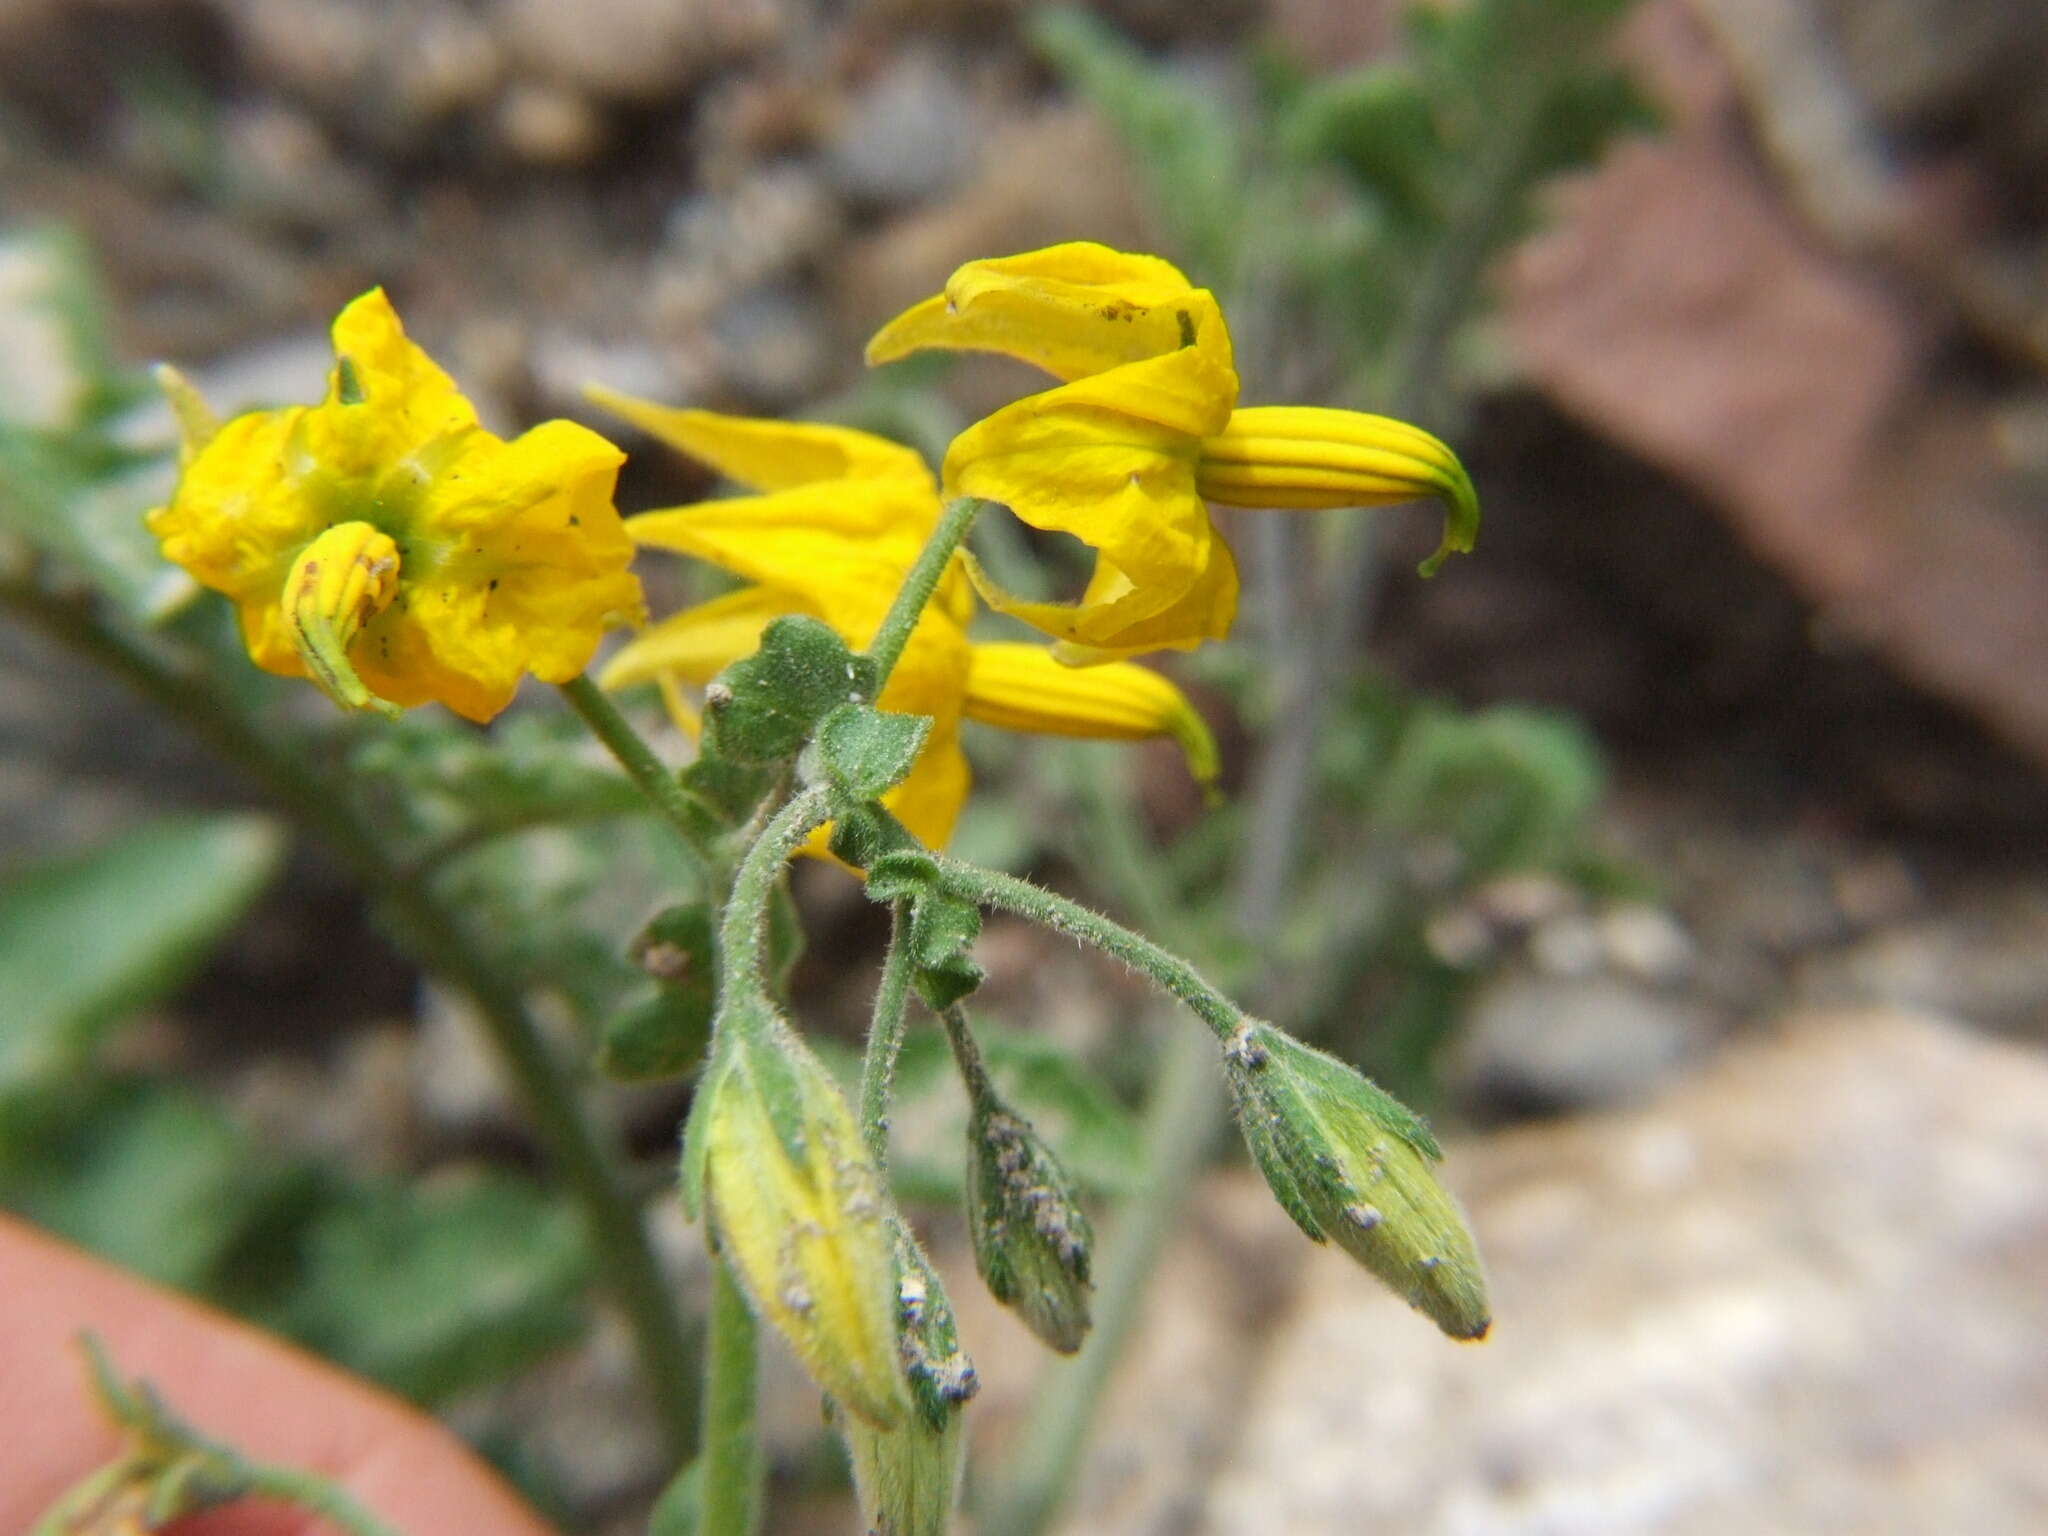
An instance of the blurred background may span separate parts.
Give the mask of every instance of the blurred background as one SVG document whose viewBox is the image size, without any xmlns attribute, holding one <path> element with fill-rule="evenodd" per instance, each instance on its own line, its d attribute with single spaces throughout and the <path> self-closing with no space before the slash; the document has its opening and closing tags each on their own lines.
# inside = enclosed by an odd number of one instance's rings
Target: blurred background
<svg viewBox="0 0 2048 1536">
<path fill-rule="evenodd" d="M 1486 507 L 1478 552 L 1420 583 L 1434 513 L 1227 521 L 1249 577 L 1239 643 L 1169 663 L 1224 741 L 1226 805 L 1206 809 L 1174 752 L 970 737 L 980 783 L 955 849 L 1051 881 L 1179 944 L 1277 1020 L 1357 1062 L 1432 1113 L 1495 1280 L 1493 1340 L 1453 1348 L 1339 1257 L 1312 1249 L 1208 1128 L 1214 1087 L 1159 1086 L 1178 1031 L 1127 978 L 1038 932 L 993 921 L 981 945 L 994 1053 L 1108 1212 L 1170 1217 L 1085 1445 L 1060 1444 L 1079 1392 L 977 1287 L 948 1198 L 961 1110 L 929 1035 L 906 1062 L 899 1184 L 922 1205 L 985 1387 L 970 1416 L 985 1530 L 1040 1529 L 993 1489 L 1070 1488 L 1063 1529 L 1103 1532 L 2041 1531 L 2048 1520 L 2048 153 L 2048 10 L 2015 0 L 1221 0 L 1109 0 L 1080 12 L 999 0 L 12 0 L 0 14 L 0 528 L 143 603 L 157 574 L 133 519 L 164 487 L 167 413 L 140 400 L 130 370 L 170 357 L 222 408 L 313 399 L 329 364 L 327 320 L 375 282 L 500 430 L 586 409 L 585 380 L 679 404 L 846 420 L 926 447 L 1036 383 L 1015 365 L 972 360 L 862 373 L 862 340 L 964 261 L 1077 237 L 1167 254 L 1225 300 L 1251 402 L 1315 401 L 1410 415 L 1458 447 Z M 342 868 L 266 816 L 256 790 L 61 644 L 0 615 L 0 1205 L 304 1341 L 445 1414 L 569 1530 L 634 1532 L 669 1469 L 575 1235 L 461 1002 L 400 961 Z M 442 871 L 457 897 L 532 938 L 513 962 L 586 1055 L 638 984 L 622 948 L 672 875 L 542 698 L 501 726 L 502 754 L 447 719 L 345 737 L 365 782 L 495 816 Z M 884 924 L 840 872 L 797 872 L 811 944 L 791 983 L 808 1029 L 856 1045 Z M 778 1532 L 845 1528 L 842 1479 L 801 1376 L 782 1362 L 769 1389 Z M 677 1285 L 701 1285 L 703 1256 L 662 1191 L 686 1083 L 603 1089 L 636 1154 Z M 706 477 L 627 437 L 626 511 L 707 494 Z M 1058 588 L 1074 552 L 1001 523 L 976 533 L 991 566 Z M 707 590 L 704 573 L 645 563 L 657 613 Z M 1173 1147 L 1160 1108 L 1180 1101 L 1196 1133 Z M 332 728 L 309 689 L 289 717 Z"/>
</svg>

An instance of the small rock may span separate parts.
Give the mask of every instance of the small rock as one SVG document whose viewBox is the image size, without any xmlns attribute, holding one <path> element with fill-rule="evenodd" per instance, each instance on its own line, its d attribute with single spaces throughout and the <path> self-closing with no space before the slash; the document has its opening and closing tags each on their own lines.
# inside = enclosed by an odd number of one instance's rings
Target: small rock
<svg viewBox="0 0 2048 1536">
<path fill-rule="evenodd" d="M 960 68 L 925 50 L 914 50 L 897 58 L 845 108 L 829 144 L 826 163 L 836 187 L 851 200 L 886 207 L 902 207 L 926 201 L 946 191 L 974 170 L 983 136 L 982 116 L 960 80 Z"/>
<path fill-rule="evenodd" d="M 1862 856 L 1833 873 L 1835 899 L 1844 916 L 1853 924 L 1866 927 L 1903 918 L 1921 902 L 1922 894 L 1918 879 L 1910 866 L 1894 852 L 1882 850 Z"/>
<path fill-rule="evenodd" d="M 587 0 L 570 6 L 557 0 L 502 0 L 497 20 L 513 54 L 534 75 L 604 100 L 654 104 L 675 96 L 715 66 L 775 42 L 788 24 L 782 0 Z"/>
<path fill-rule="evenodd" d="M 1555 876 L 1538 872 L 1522 872 L 1498 877 L 1488 882 L 1475 893 L 1474 904 L 1488 920 L 1508 929 L 1529 928 L 1575 907 L 1579 900 L 1571 887 Z"/>
<path fill-rule="evenodd" d="M 1496 937 L 1493 927 L 1472 907 L 1457 907 L 1433 917 L 1424 928 L 1423 939 L 1433 957 L 1445 965 L 1461 969 L 1472 969 L 1493 953 L 1496 947 Z"/>
<path fill-rule="evenodd" d="M 1816 1003 L 1877 1005 L 1938 1011 L 1986 1027 L 2040 1038 L 2048 1037 L 2048 900 L 2034 894 L 1985 903 L 1881 931 L 1840 951 L 1814 956 L 1797 968 L 1794 983 L 1797 996 Z"/>
<path fill-rule="evenodd" d="M 496 124 L 500 138 L 513 155 L 534 165 L 561 167 L 580 165 L 595 157 L 605 144 L 606 128 L 602 118 L 586 97 L 569 87 L 530 81 L 513 86 L 497 105 Z"/>
<path fill-rule="evenodd" d="M 1627 903 L 1604 910 L 1596 920 L 1598 937 L 1607 959 L 1615 968 L 1639 980 L 1660 984 L 1676 983 L 1691 973 L 1696 957 L 1696 947 L 1689 933 L 1670 912 L 1647 904 Z"/>
<path fill-rule="evenodd" d="M 1628 1102 L 1638 1098 L 1703 1049 L 1719 1031 L 1716 1015 L 1702 1004 L 1652 991 L 1610 975 L 1546 976 L 1511 971 L 1490 983 L 1475 1001 L 1453 1052 L 1447 1075 L 1457 1101 L 1487 1115 L 1543 1113 Z"/>
<path fill-rule="evenodd" d="M 827 250 L 840 232 L 838 203 L 815 170 L 800 162 L 786 161 L 758 170 L 728 189 L 695 194 L 677 203 L 668 216 L 659 260 L 666 269 L 679 271 L 702 286 L 702 317 L 731 291 L 783 277 Z"/>
<path fill-rule="evenodd" d="M 1605 958 L 1603 934 L 1592 920 L 1581 914 L 1571 913 L 1551 918 L 1537 927 L 1528 939 L 1529 955 L 1539 969 L 1553 977 L 1584 977 L 1599 970 Z"/>
<path fill-rule="evenodd" d="M 724 377 L 742 394 L 765 405 L 791 405 L 817 392 L 833 365 L 825 344 L 829 326 L 814 295 L 799 289 L 772 287 L 752 290 L 726 305 L 715 318 L 712 334 L 724 364 Z"/>
</svg>

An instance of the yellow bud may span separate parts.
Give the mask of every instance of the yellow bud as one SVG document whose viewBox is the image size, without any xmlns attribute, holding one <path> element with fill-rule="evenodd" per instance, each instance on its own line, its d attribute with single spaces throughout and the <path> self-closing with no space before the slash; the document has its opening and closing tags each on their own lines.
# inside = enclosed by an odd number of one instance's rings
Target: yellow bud
<svg viewBox="0 0 2048 1536">
<path fill-rule="evenodd" d="M 364 625 L 382 611 L 399 589 L 400 561 L 394 540 L 367 522 L 354 521 L 331 526 L 302 551 L 287 576 L 281 603 L 295 648 L 316 684 L 343 708 L 374 710 L 395 718 L 399 708 L 371 693 L 348 661 L 347 651 Z"/>
<path fill-rule="evenodd" d="M 1476 537 L 1480 509 L 1469 476 L 1453 452 L 1433 435 L 1399 420 L 1360 412 L 1318 407 L 1275 406 L 1234 409 L 1223 431 L 1203 440 L 1197 471 L 1199 494 L 1211 501 L 1256 508 L 1313 509 L 1383 506 L 1427 497 L 1442 500 L 1449 516 L 1440 548 L 1422 566 L 1431 575 L 1449 553 L 1470 551 Z"/>
<path fill-rule="evenodd" d="M 896 1260 L 886 1198 L 845 1101 L 821 1063 L 779 1017 L 721 1018 L 725 1043 L 706 1092 L 712 1095 L 703 1128 L 706 1195 L 715 1231 L 757 1314 L 781 1331 L 816 1382 L 854 1415 L 880 1428 L 892 1428 L 903 1419 L 909 1402 L 898 1350 Z"/>
</svg>

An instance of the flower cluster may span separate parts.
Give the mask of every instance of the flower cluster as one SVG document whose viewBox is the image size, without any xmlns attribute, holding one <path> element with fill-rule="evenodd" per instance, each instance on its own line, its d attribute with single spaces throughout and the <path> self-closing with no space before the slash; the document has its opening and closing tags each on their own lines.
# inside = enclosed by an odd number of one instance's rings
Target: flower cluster
<svg viewBox="0 0 2048 1536">
<path fill-rule="evenodd" d="M 1309 1238 L 1338 1244 L 1455 1338 L 1481 1338 L 1490 1326 L 1483 1274 L 1461 1214 L 1430 1171 L 1440 1153 L 1423 1124 L 1347 1066 L 1243 1015 L 1180 959 L 1064 897 L 939 856 L 970 790 L 964 724 L 1076 737 L 1173 740 L 1204 784 L 1219 772 L 1209 727 L 1174 682 L 1129 658 L 1225 637 L 1236 613 L 1237 566 L 1208 504 L 1287 510 L 1441 500 L 1447 527 L 1426 571 L 1474 541 L 1477 498 L 1455 454 L 1421 429 L 1376 415 L 1318 407 L 1240 406 L 1230 335 L 1215 297 L 1160 259 L 1073 243 L 963 267 L 869 342 L 875 364 L 929 348 L 998 351 L 1045 370 L 1060 383 L 1003 407 L 955 437 L 937 476 L 912 449 L 844 426 L 740 418 L 592 390 L 594 401 L 741 491 L 622 519 L 612 500 L 622 452 L 589 429 L 559 420 L 502 440 L 404 332 L 381 291 L 363 295 L 334 322 L 335 363 L 323 401 L 216 421 L 182 379 L 164 378 L 183 431 L 182 473 L 170 500 L 147 516 L 166 556 L 235 603 L 250 656 L 267 671 L 308 677 L 341 706 L 386 711 L 435 700 L 478 722 L 504 709 L 527 674 L 557 684 L 702 858 L 723 910 L 699 899 L 659 920 L 669 982 L 703 952 L 701 985 L 665 991 L 631 1057 L 667 1064 L 678 1032 L 707 1057 L 684 1139 L 682 1199 L 709 1218 L 735 1313 L 773 1324 L 830 1399 L 871 1528 L 911 1536 L 943 1530 L 959 1480 L 962 1405 L 976 1387 L 943 1286 L 891 1201 L 886 1173 L 888 1088 L 911 989 L 941 1018 L 970 1097 L 967 1186 L 976 1263 L 991 1291 L 1054 1350 L 1078 1349 L 1090 1324 L 1091 1234 L 1077 1185 L 983 1069 L 961 1004 L 983 978 L 968 952 L 991 906 L 1096 944 L 1173 993 L 1217 1032 L 1247 1143 L 1276 1196 Z M 786 862 L 799 849 L 856 862 L 895 925 L 856 1119 L 826 1067 L 786 1020 L 767 975 L 772 900 Z M 1095 567 L 1077 601 L 1034 601 L 1002 588 L 959 543 L 986 504 L 1090 545 Z M 581 676 L 610 627 L 638 629 L 601 669 L 599 685 L 702 689 L 703 756 L 678 779 Z M 738 580 L 730 591 L 647 624 L 632 561 L 642 546 L 687 556 Z M 977 640 L 977 601 L 1045 639 Z"/>
<path fill-rule="evenodd" d="M 507 442 L 486 431 L 447 375 L 407 339 L 381 290 L 352 302 L 333 326 L 337 363 L 320 404 L 249 413 L 218 425 L 183 380 L 165 372 L 184 432 L 181 479 L 171 500 L 148 517 L 167 557 L 236 603 L 251 658 L 270 671 L 309 677 L 341 705 L 385 710 L 436 700 L 477 721 L 501 711 L 525 674 L 566 683 L 587 667 L 606 628 L 639 620 L 642 595 L 629 567 L 634 544 L 684 553 L 741 577 L 746 586 L 659 622 L 616 654 L 601 675 L 608 688 L 659 678 L 701 686 L 751 649 L 772 617 L 809 614 L 858 645 L 869 641 L 950 496 L 996 500 L 1035 527 L 1074 534 L 1098 551 L 1094 574 L 1076 603 L 1029 601 L 1005 590 L 964 550 L 943 577 L 878 702 L 934 721 L 920 763 L 886 803 L 919 839 L 943 844 L 970 789 L 961 721 L 1071 737 L 1178 740 L 1197 778 L 1215 776 L 1215 747 L 1198 712 L 1168 679 L 1122 658 L 1224 637 L 1236 612 L 1236 563 L 1206 503 L 1275 508 L 1360 507 L 1434 496 L 1450 509 L 1443 543 L 1425 569 L 1472 544 L 1477 502 L 1457 457 L 1427 432 L 1384 417 L 1315 407 L 1240 407 L 1229 332 L 1215 298 L 1161 259 L 1075 243 L 961 267 L 938 294 L 887 323 L 867 347 L 875 364 L 929 348 L 996 350 L 1044 369 L 1064 383 L 1000 409 L 951 443 L 940 483 L 912 449 L 851 429 L 681 410 L 593 389 L 598 403 L 755 494 L 619 518 L 611 497 L 622 453 L 587 428 L 555 420 Z M 1051 638 L 1053 646 L 969 640 L 975 595 Z"/>
</svg>

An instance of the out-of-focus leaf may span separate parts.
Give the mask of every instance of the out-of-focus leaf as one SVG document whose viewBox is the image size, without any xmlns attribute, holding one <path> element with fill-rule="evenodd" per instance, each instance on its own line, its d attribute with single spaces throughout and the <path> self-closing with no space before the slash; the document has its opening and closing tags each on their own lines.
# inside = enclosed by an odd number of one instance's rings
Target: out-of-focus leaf
<svg viewBox="0 0 2048 1536">
<path fill-rule="evenodd" d="M 61 1120 L 45 1119 L 38 1134 L 6 1137 L 6 1155 L 0 1157 L 0 1203 L 83 1247 L 168 1286 L 204 1293 L 219 1279 L 227 1257 L 248 1234 L 304 1189 L 305 1171 L 258 1157 L 242 1133 L 209 1102 L 173 1085 L 124 1080 L 73 1095 Z M 0 1106 L 0 1118 L 27 1119 L 31 1109 Z"/>
<path fill-rule="evenodd" d="M 568 1207 L 510 1176 L 483 1173 L 454 1183 L 367 1190 L 325 1212 L 306 1237 L 302 1283 L 283 1320 L 292 1333 L 336 1360 L 428 1405 L 509 1374 L 577 1338 L 587 1319 L 581 1297 L 589 1263 L 577 1221 Z"/>
<path fill-rule="evenodd" d="M 27 871 L 0 889 L 0 1096 L 72 1068 L 90 1052 L 111 1025 L 184 980 L 218 938 L 241 916 L 276 871 L 285 842 L 278 824 L 261 816 L 167 819 L 144 826 L 94 851 Z"/>
<path fill-rule="evenodd" d="M 694 1460 L 677 1474 L 658 1498 L 649 1518 L 648 1536 L 698 1536 L 700 1525 L 701 1495 L 701 1464 Z"/>
<path fill-rule="evenodd" d="M 1246 150 L 1231 112 L 1212 86 L 1177 77 L 1151 62 L 1101 21 L 1079 9 L 1056 8 L 1036 11 L 1029 21 L 1030 42 L 1079 92 L 1107 116 L 1131 149 L 1134 166 L 1149 183 L 1155 210 L 1204 283 L 1224 287 L 1236 278 L 1246 197 Z"/>
<path fill-rule="evenodd" d="M 1375 795 L 1377 811 L 1387 825 L 1448 835 L 1459 848 L 1468 871 L 1477 873 L 1550 862 L 1581 841 L 1585 823 L 1603 792 L 1606 772 L 1598 748 L 1583 726 L 1561 714 L 1506 705 L 1468 715 L 1439 705 L 1421 705 L 1413 711 Z"/>
</svg>

